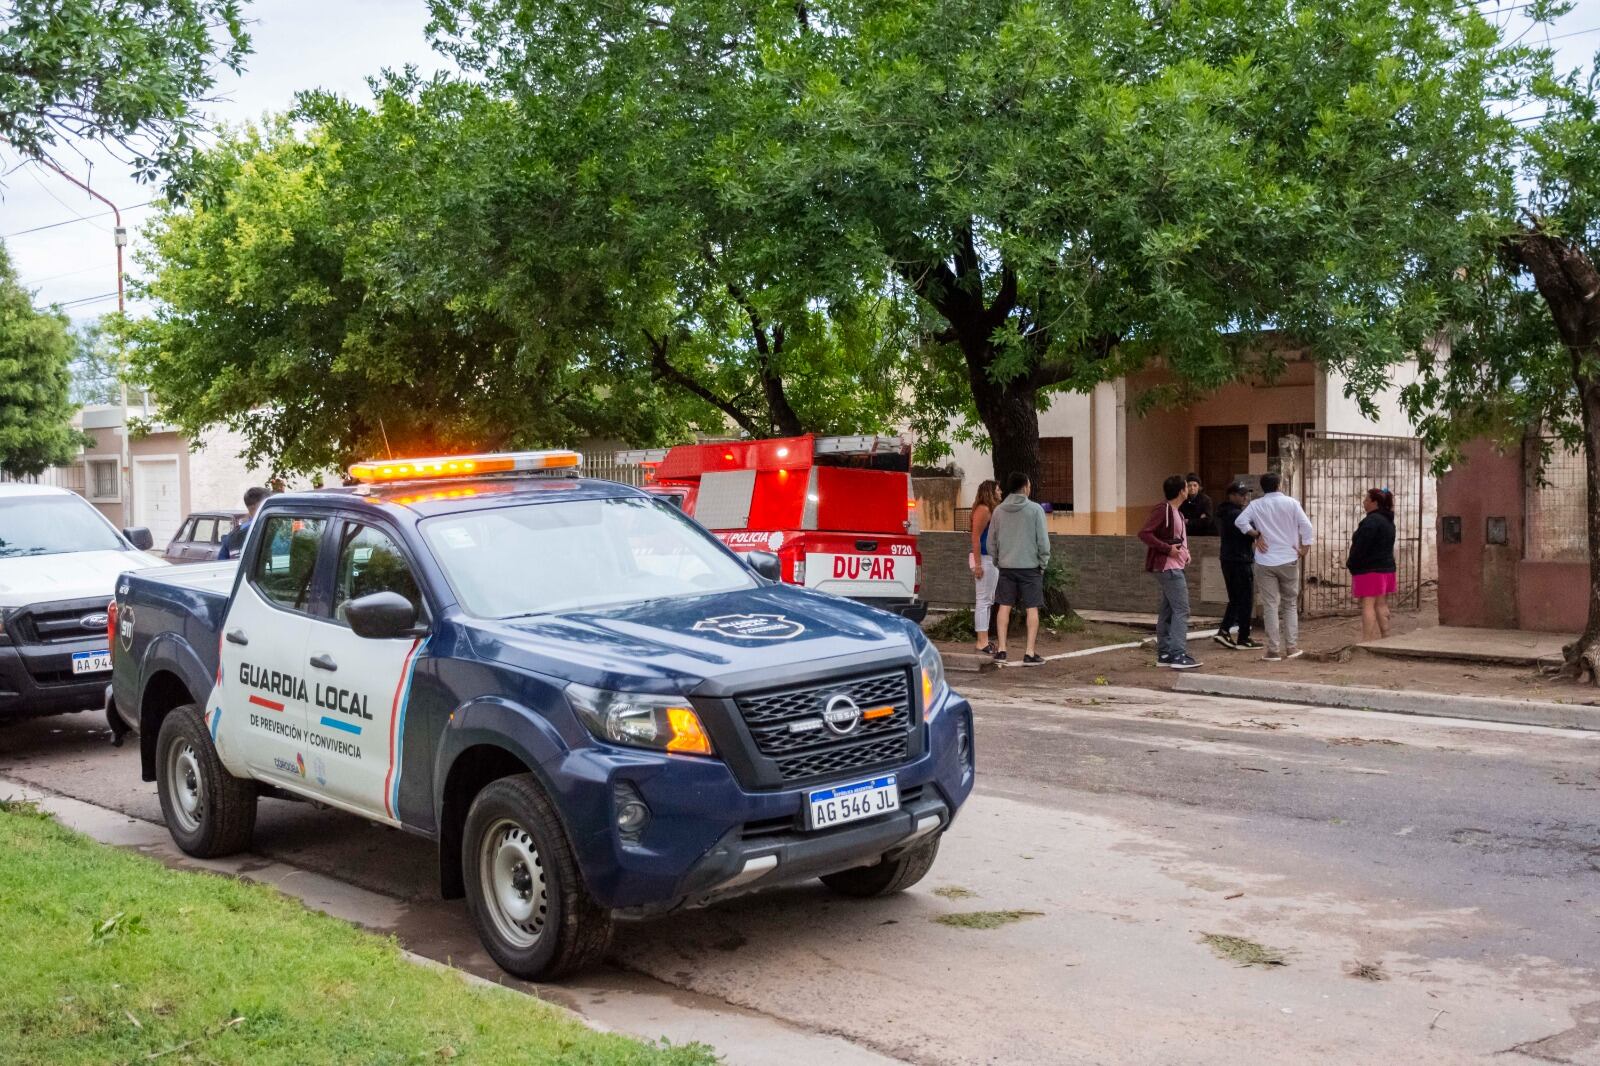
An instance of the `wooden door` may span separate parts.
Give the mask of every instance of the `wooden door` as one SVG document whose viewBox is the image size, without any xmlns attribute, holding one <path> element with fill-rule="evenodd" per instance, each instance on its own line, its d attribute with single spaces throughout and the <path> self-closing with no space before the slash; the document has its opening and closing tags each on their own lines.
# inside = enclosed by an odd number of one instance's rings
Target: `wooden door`
<svg viewBox="0 0 1600 1066">
<path fill-rule="evenodd" d="M 1227 487 L 1232 481 L 1245 475 L 1249 469 L 1249 428 L 1245 425 L 1232 426 L 1204 426 L 1198 428 L 1198 459 L 1197 470 L 1205 490 L 1216 506 L 1225 499 Z"/>
</svg>

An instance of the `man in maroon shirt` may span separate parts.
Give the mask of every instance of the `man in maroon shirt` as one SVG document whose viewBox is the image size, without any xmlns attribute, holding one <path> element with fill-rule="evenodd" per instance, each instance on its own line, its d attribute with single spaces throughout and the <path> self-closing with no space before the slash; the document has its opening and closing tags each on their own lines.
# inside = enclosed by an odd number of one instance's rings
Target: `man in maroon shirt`
<svg viewBox="0 0 1600 1066">
<path fill-rule="evenodd" d="M 1163 488 L 1165 501 L 1154 508 L 1138 535 L 1147 546 L 1145 570 L 1155 574 L 1160 595 L 1157 630 L 1158 665 L 1181 670 L 1192 669 L 1201 665 L 1187 653 L 1189 606 L 1187 582 L 1184 570 L 1190 558 L 1185 520 L 1178 510 L 1179 499 L 1185 494 L 1185 479 L 1177 474 L 1164 479 Z"/>
</svg>

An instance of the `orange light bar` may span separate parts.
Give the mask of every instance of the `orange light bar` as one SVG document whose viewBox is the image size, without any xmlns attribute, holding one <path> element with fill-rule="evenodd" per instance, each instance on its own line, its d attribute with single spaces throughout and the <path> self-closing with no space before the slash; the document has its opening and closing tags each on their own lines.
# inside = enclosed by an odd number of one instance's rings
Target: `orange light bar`
<svg viewBox="0 0 1600 1066">
<path fill-rule="evenodd" d="M 894 710 L 894 706 L 883 706 L 872 708 L 864 711 L 862 716 L 864 720 L 872 720 L 892 716 Z"/>
<path fill-rule="evenodd" d="M 665 747 L 670 752 L 710 755 L 714 753 L 711 741 L 695 712 L 690 708 L 668 707 L 667 712 L 668 720 L 674 734 Z"/>
<path fill-rule="evenodd" d="M 490 453 L 394 460 L 370 460 L 354 464 L 348 470 L 353 479 L 366 483 L 421 480 L 512 472 L 577 468 L 581 462 L 581 456 L 574 451 L 552 450 L 514 453 Z"/>
</svg>

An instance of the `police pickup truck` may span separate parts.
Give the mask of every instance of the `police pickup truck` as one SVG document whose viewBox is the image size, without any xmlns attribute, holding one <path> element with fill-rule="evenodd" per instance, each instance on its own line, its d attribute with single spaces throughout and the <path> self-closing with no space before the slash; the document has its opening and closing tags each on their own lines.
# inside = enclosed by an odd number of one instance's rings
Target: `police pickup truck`
<svg viewBox="0 0 1600 1066">
<path fill-rule="evenodd" d="M 737 555 L 669 504 L 628 486 L 578 477 L 576 452 L 529 452 L 360 463 L 350 469 L 358 486 L 270 497 L 253 522 L 239 561 L 122 575 L 114 603 L 112 713 L 139 733 L 144 780 L 155 780 L 165 820 L 177 844 L 192 856 L 220 856 L 249 846 L 259 796 L 309 800 L 436 840 L 443 895 L 464 897 L 485 947 L 504 969 L 527 978 L 560 976 L 601 957 L 615 921 L 812 877 L 851 897 L 895 893 L 923 878 L 974 778 L 971 707 L 948 688 L 939 655 L 912 622 L 858 603 L 778 583 L 773 555 Z"/>
</svg>

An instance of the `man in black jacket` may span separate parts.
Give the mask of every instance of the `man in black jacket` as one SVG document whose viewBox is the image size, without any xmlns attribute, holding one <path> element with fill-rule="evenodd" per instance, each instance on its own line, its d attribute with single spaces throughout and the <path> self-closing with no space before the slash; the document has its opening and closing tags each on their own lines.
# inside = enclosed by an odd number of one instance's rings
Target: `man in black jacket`
<svg viewBox="0 0 1600 1066">
<path fill-rule="evenodd" d="M 1254 593 L 1253 569 L 1254 561 L 1254 547 L 1251 539 L 1236 528 L 1235 521 L 1252 494 L 1248 482 L 1238 481 L 1229 486 L 1225 502 L 1216 510 L 1220 532 L 1220 563 L 1228 595 L 1228 605 L 1214 640 L 1225 647 L 1255 649 L 1261 647 L 1250 638 Z"/>
<path fill-rule="evenodd" d="M 1179 511 L 1185 522 L 1187 535 L 1192 538 L 1198 536 L 1217 536 L 1216 517 L 1211 499 L 1204 491 L 1198 474 L 1191 472 L 1186 477 L 1184 500 L 1179 507 Z"/>
</svg>

